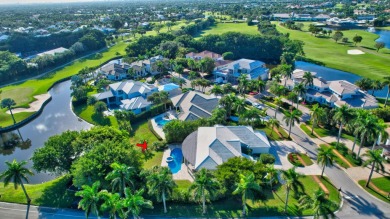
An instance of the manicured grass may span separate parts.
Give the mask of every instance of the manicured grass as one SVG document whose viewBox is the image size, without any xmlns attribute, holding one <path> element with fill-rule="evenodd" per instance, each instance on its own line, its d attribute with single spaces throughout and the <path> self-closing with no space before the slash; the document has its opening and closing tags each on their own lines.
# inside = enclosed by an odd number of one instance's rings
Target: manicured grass
<svg viewBox="0 0 390 219">
<path fill-rule="evenodd" d="M 300 127 L 306 134 L 307 135 L 312 138 L 318 138 L 313 134 L 311 134 L 311 130 L 309 130 L 309 127 L 304 124 L 301 124 Z"/>
<path fill-rule="evenodd" d="M 151 156 L 150 159 L 147 159 L 144 164 L 143 167 L 146 169 L 150 169 L 154 167 L 155 166 L 161 166 L 162 159 L 163 155 L 163 152 L 157 152 L 153 151 Z"/>
<path fill-rule="evenodd" d="M 247 25 L 247 23 L 217 23 L 215 26 L 201 32 L 197 37 L 198 38 L 202 37 L 203 36 L 214 34 L 220 35 L 221 34 L 229 32 L 238 32 L 246 34 L 251 34 L 256 35 L 260 34 L 257 29 L 257 27 L 256 25 L 250 26 Z"/>
<path fill-rule="evenodd" d="M 269 127 L 265 127 L 258 130 L 264 131 L 269 139 L 270 140 L 277 141 L 284 140 L 288 139 L 288 135 L 282 127 L 281 129 L 281 127 L 277 129 L 281 135 L 281 136 L 274 130 L 272 131 Z"/>
<path fill-rule="evenodd" d="M 303 153 L 299 154 L 299 155 L 305 163 L 307 167 L 308 166 L 309 166 L 313 164 L 313 161 L 305 154 L 301 154 Z"/>
<path fill-rule="evenodd" d="M 176 183 L 178 187 L 176 187 L 180 190 L 185 191 L 189 189 L 189 187 L 193 184 L 190 181 L 186 180 L 175 180 Z"/>
<path fill-rule="evenodd" d="M 137 124 L 132 124 L 133 132 L 130 137 L 130 143 L 134 145 L 138 143 L 142 142 L 145 140 L 147 141 L 148 145 L 150 145 L 154 142 L 159 141 L 153 133 L 149 130 L 148 126 L 147 121 L 143 121 L 145 122 L 135 123 Z"/>
<path fill-rule="evenodd" d="M 282 26 L 277 22 L 273 22 L 277 24 L 277 30 L 284 34 L 289 32 L 291 40 L 292 39 L 300 40 L 304 42 L 304 50 L 306 57 L 323 63 L 328 67 L 350 72 L 355 74 L 373 79 L 381 79 L 385 76 L 390 75 L 390 55 L 389 57 L 390 50 L 384 48 L 378 53 L 374 49 L 375 41 L 378 37 L 378 35 L 362 30 L 353 30 L 343 31 L 344 37 L 348 37 L 351 42 L 353 37 L 357 34 L 363 37 L 362 42 L 356 47 L 352 43 L 345 45 L 341 43 L 335 43 L 335 41 L 329 37 L 321 38 L 312 36 L 310 32 L 304 31 L 291 30 Z M 359 49 L 366 53 L 362 55 L 348 55 L 347 51 L 351 49 Z M 310 22 L 306 22 L 304 30 L 306 30 Z"/>
<path fill-rule="evenodd" d="M 74 200 L 74 192 L 65 190 L 67 189 L 67 184 L 70 180 L 70 176 L 64 176 L 51 181 L 46 182 L 41 184 L 29 185 L 25 185 L 28 194 L 32 200 L 31 204 L 35 205 L 53 207 L 70 207 L 70 206 Z M 4 183 L 0 183 L 0 201 L 5 202 L 10 202 L 17 203 L 26 204 L 26 198 L 20 185 L 16 191 L 14 188 L 12 183 L 8 187 L 4 187 Z"/>
<path fill-rule="evenodd" d="M 176 217 L 209 217 L 237 218 L 241 217 L 242 207 L 240 200 L 241 200 L 241 196 L 230 196 L 230 198 L 206 204 L 208 210 L 206 215 L 202 215 L 202 208 L 200 203 L 188 204 L 183 204 L 169 203 L 167 216 Z M 247 202 L 249 206 L 249 217 L 270 216 L 284 216 L 287 214 L 283 214 L 284 204 L 286 193 L 285 187 L 280 185 L 275 188 L 275 192 L 271 192 L 270 188 L 264 188 L 263 193 L 264 199 L 253 203 L 250 201 Z M 293 197 L 293 193 L 291 191 L 289 198 L 289 205 L 287 215 L 292 215 L 296 216 L 301 215 L 308 215 L 312 214 L 312 210 L 298 210 L 298 201 Z M 320 186 L 309 176 L 305 176 L 300 180 L 305 186 L 305 191 L 308 195 L 312 195 Z M 329 191 L 329 198 L 337 203 L 341 202 L 337 194 L 337 189 L 325 179 L 321 179 Z M 154 209 L 150 210 L 144 211 L 144 215 L 163 215 L 163 210 L 162 205 L 154 205 Z"/>
<path fill-rule="evenodd" d="M 77 116 L 90 123 L 95 125 L 108 126 L 112 126 L 118 128 L 118 124 L 116 118 L 113 116 L 105 116 L 99 115 L 94 112 L 94 107 L 89 105 L 83 104 L 78 106 L 73 107 L 73 110 Z"/>
<path fill-rule="evenodd" d="M 10 114 L 9 114 L 4 111 L 1 111 L 0 109 L 0 127 L 6 127 L 14 124 L 14 123 Z M 14 114 L 14 115 L 16 122 L 19 122 L 35 113 L 33 112 L 22 112 L 20 113 Z"/>
<path fill-rule="evenodd" d="M 370 187 L 365 187 L 365 185 L 367 181 L 365 180 L 361 180 L 357 182 L 361 187 L 372 195 L 385 202 L 390 203 L 390 199 Z M 390 189 L 387 187 L 390 185 L 390 181 L 389 177 L 382 177 L 377 179 L 378 179 L 374 184 L 384 191 L 383 186 L 388 189 L 387 190 L 387 192 L 390 192 Z M 382 185 L 382 183 L 384 183 L 387 185 Z M 374 178 L 370 181 L 373 182 Z M 379 186 L 378 185 L 378 181 L 379 181 L 379 185 Z M 380 185 L 382 187 L 379 187 Z M 383 178 L 385 179 L 382 179 Z"/>
<path fill-rule="evenodd" d="M 380 189 L 384 191 L 385 192 L 390 192 L 390 176 L 388 176 L 386 177 L 373 178 L 371 181 L 371 182 Z"/>
</svg>

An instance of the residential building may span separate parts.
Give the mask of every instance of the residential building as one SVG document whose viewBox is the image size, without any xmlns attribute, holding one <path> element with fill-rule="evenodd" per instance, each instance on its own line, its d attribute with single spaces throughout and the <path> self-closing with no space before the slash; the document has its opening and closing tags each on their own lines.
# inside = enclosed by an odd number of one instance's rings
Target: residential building
<svg viewBox="0 0 390 219">
<path fill-rule="evenodd" d="M 185 121 L 196 120 L 202 118 L 207 118 L 211 117 L 213 111 L 218 105 L 219 99 L 215 97 L 211 97 L 211 96 L 196 92 L 197 91 L 189 91 L 182 94 L 171 98 L 172 103 L 175 108 L 180 112 L 177 117 L 179 119 Z"/>
<path fill-rule="evenodd" d="M 252 151 L 253 154 L 268 153 L 271 146 L 264 132 L 260 131 L 255 131 L 251 126 L 215 126 L 213 127 L 199 127 L 198 130 L 192 133 L 183 141 L 182 148 L 184 162 L 190 170 L 195 171 L 205 168 L 211 170 L 215 170 L 217 166 L 225 162 L 230 158 L 237 157 L 246 157 L 250 159 L 252 157 L 243 153 L 243 151 Z"/>
<path fill-rule="evenodd" d="M 129 73 L 130 65 L 126 63 L 121 63 L 121 61 L 119 60 L 115 63 L 116 62 L 111 62 L 105 65 L 98 70 L 98 72 L 104 75 L 107 79 L 115 81 L 119 81 L 125 79 L 127 79 L 129 76 L 128 71 Z"/>
<path fill-rule="evenodd" d="M 193 52 L 186 54 L 186 58 L 190 58 L 196 60 L 201 60 L 207 57 L 208 57 L 214 60 L 214 61 L 223 60 L 223 59 L 222 55 L 212 52 L 206 50 L 199 53 L 195 53 Z"/>
<path fill-rule="evenodd" d="M 163 56 L 159 55 L 157 56 L 151 57 L 151 58 L 134 62 L 130 64 L 130 68 L 131 67 L 135 78 L 144 77 L 148 75 L 148 74 L 155 75 L 160 73 L 162 73 L 158 71 L 157 62 L 160 61 L 164 61 L 166 60 Z"/>
<path fill-rule="evenodd" d="M 213 72 L 215 76 L 216 81 L 220 81 L 227 82 L 237 83 L 237 79 L 241 74 L 246 74 L 248 79 L 251 80 L 256 79 L 267 80 L 268 78 L 269 69 L 265 67 L 265 63 L 260 61 L 247 59 L 239 59 L 241 60 L 234 61 L 230 63 L 216 67 Z"/>
<path fill-rule="evenodd" d="M 108 106 L 113 108 L 118 107 L 124 110 L 130 110 L 137 114 L 149 110 L 152 104 L 146 98 L 155 92 L 158 92 L 158 88 L 153 85 L 143 83 L 139 81 L 128 80 L 126 81 L 118 82 L 109 85 L 109 90 L 102 93 L 99 93 L 94 95 L 98 100 L 106 102 Z"/>
<path fill-rule="evenodd" d="M 359 108 L 370 109 L 378 107 L 378 103 L 375 97 L 361 90 L 355 85 L 347 81 L 343 80 L 326 81 L 325 79 L 319 77 L 315 77 L 316 73 L 311 72 L 314 77 L 312 85 L 307 85 L 306 88 L 305 99 L 309 102 L 316 102 L 332 107 L 339 107 L 346 104 L 350 107 L 355 108 Z M 304 70 L 296 69 L 293 73 L 291 79 L 287 79 L 286 86 L 289 90 L 292 90 L 296 84 L 302 83 L 303 81 Z M 284 84 L 285 82 L 284 78 L 281 83 Z"/>
<path fill-rule="evenodd" d="M 60 47 L 52 50 L 51 50 L 40 53 L 39 52 L 36 56 L 52 55 L 63 53 L 69 50 L 63 47 Z"/>
</svg>

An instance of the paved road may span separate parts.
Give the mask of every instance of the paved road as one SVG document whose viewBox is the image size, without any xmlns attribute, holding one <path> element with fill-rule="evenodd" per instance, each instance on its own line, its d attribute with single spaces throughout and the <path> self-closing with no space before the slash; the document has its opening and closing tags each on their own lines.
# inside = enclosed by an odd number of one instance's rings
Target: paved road
<svg viewBox="0 0 390 219">
<path fill-rule="evenodd" d="M 337 188 L 342 188 L 343 200 L 343 205 L 339 212 L 336 215 L 340 218 L 350 218 L 356 219 L 360 218 L 364 219 L 369 218 L 382 218 L 380 219 L 390 218 L 390 205 L 375 198 L 365 191 L 358 185 L 341 169 L 337 167 L 333 167 L 325 169 L 325 173 Z M 296 126 L 293 126 L 291 136 L 296 143 L 301 146 L 307 151 L 309 156 L 314 160 L 316 160 L 317 153 L 316 149 L 319 147 L 312 141 Z M 283 114 L 278 112 L 277 115 L 277 119 L 281 121 L 281 125 L 287 130 L 289 129 L 282 120 Z M 268 109 L 267 113 L 273 117 L 275 113 L 274 109 Z"/>
</svg>

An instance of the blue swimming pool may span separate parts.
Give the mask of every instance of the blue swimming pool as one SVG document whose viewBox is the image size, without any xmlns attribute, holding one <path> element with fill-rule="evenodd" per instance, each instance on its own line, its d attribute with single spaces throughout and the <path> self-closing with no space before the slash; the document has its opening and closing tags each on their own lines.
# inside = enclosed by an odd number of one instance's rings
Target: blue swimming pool
<svg viewBox="0 0 390 219">
<path fill-rule="evenodd" d="M 158 116 L 160 117 L 156 117 L 155 120 L 156 124 L 160 126 L 163 126 L 167 124 L 167 123 L 171 121 L 171 120 L 164 119 L 162 116 Z"/>
<path fill-rule="evenodd" d="M 183 158 L 182 151 L 180 148 L 176 148 L 171 151 L 170 156 L 173 158 L 172 161 L 168 162 L 168 166 L 173 174 L 174 174 L 180 171 Z"/>
</svg>

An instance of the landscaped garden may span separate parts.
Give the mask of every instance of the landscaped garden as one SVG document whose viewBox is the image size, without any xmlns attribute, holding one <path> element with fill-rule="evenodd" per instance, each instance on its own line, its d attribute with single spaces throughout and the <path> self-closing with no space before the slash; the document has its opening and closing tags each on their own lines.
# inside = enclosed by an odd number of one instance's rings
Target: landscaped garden
<svg viewBox="0 0 390 219">
<path fill-rule="evenodd" d="M 390 203 L 390 196 L 389 198 L 390 190 L 390 176 L 385 176 L 387 177 L 383 177 L 375 178 L 371 179 L 370 185 L 367 189 L 367 187 L 365 187 L 367 181 L 365 180 L 361 180 L 358 182 L 361 187 L 374 196 L 388 203 Z"/>
<path fill-rule="evenodd" d="M 292 152 L 287 155 L 288 159 L 289 162 L 295 166 L 300 167 L 309 166 L 313 164 L 312 160 L 305 154 L 301 153 Z"/>
</svg>

